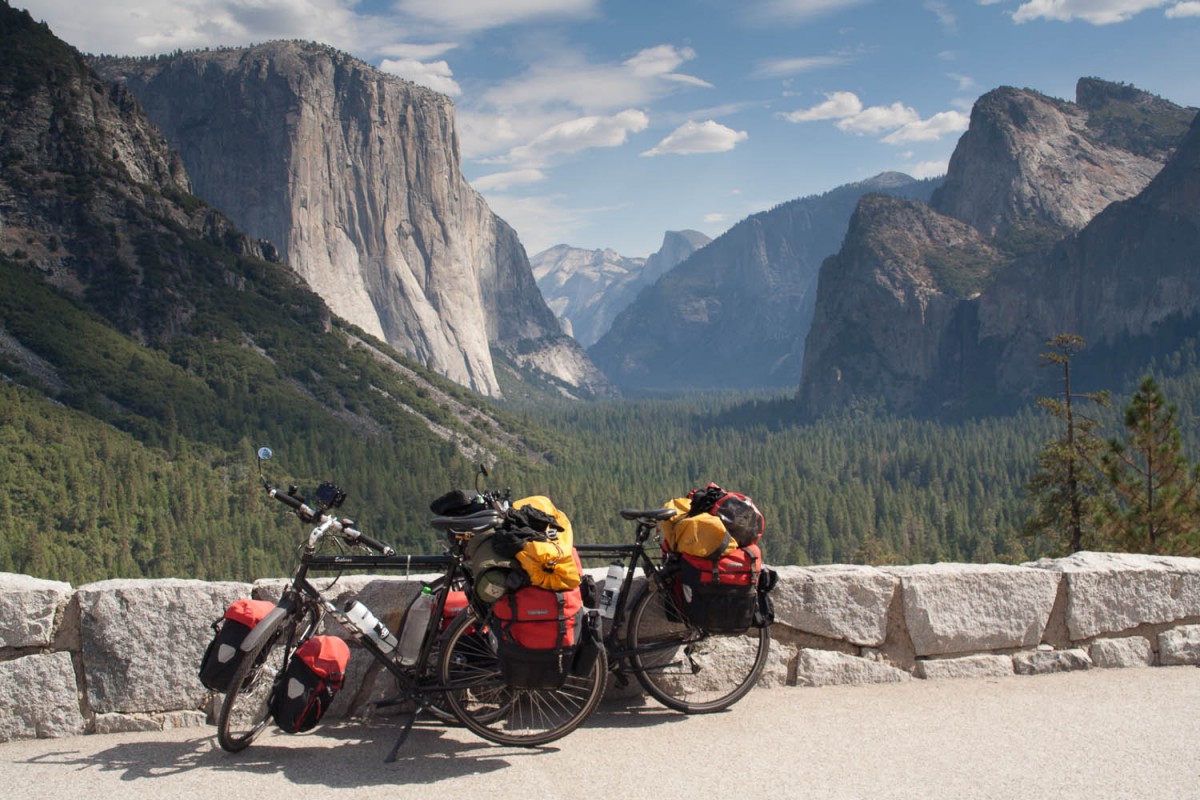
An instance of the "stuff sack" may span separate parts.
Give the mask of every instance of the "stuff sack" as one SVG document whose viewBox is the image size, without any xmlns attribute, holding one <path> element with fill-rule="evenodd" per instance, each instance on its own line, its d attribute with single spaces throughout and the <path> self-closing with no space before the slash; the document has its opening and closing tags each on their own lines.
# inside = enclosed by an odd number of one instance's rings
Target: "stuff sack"
<svg viewBox="0 0 1200 800">
<path fill-rule="evenodd" d="M 504 548 L 498 548 L 497 533 L 476 534 L 467 544 L 466 553 L 469 559 L 475 597 L 486 605 L 492 605 L 511 589 L 519 588 L 528 584 L 523 568 L 516 558 Z"/>
<path fill-rule="evenodd" d="M 665 552 L 690 555 L 702 558 L 710 558 L 720 553 L 731 552 L 737 548 L 736 542 L 729 536 L 721 519 L 710 513 L 692 513 L 692 501 L 690 497 L 680 497 L 670 501 L 663 506 L 675 511 L 677 515 L 662 522 L 662 547 Z"/>
<path fill-rule="evenodd" d="M 762 566 L 761 552 L 757 546 L 751 545 L 711 559 L 705 559 L 685 554 L 680 557 L 680 568 L 677 578 L 677 595 L 683 612 L 691 623 L 712 633 L 742 633 L 755 623 L 759 607 L 759 583 Z"/>
<path fill-rule="evenodd" d="M 528 586 L 509 594 L 493 605 L 489 617 L 489 626 L 497 638 L 497 654 L 502 675 L 508 687 L 516 689 L 556 689 L 562 686 L 573 667 L 578 639 L 584 622 L 582 598 L 578 588 L 557 592 L 533 586 Z"/>
<path fill-rule="evenodd" d="M 726 491 L 714 483 L 710 483 L 703 489 L 694 490 L 688 494 L 691 501 L 689 514 L 694 515 L 710 514 L 720 519 L 726 531 L 738 547 L 744 548 L 757 544 L 765 529 L 765 518 L 749 497 L 743 494 Z"/>
<path fill-rule="evenodd" d="M 574 589 L 580 586 L 582 578 L 582 566 L 576 550 L 572 547 L 564 548 L 561 542 L 556 540 L 539 541 L 535 539 L 528 541 L 515 557 L 533 586 L 552 591 L 562 591 Z"/>
<path fill-rule="evenodd" d="M 277 725 L 287 733 L 298 733 L 308 731 L 318 723 L 327 711 L 338 691 L 342 688 L 350 655 L 349 647 L 344 640 L 334 636 L 319 635 L 310 637 L 294 651 L 281 679 L 276 684 L 270 702 L 270 710 Z"/>
<path fill-rule="evenodd" d="M 525 572 L 529 584 L 552 591 L 563 591 L 576 588 L 580 584 L 582 571 L 573 547 L 573 531 L 568 517 L 545 496 L 530 496 L 514 502 L 505 523 L 495 535 L 493 546 L 500 555 L 511 553 Z"/>
<path fill-rule="evenodd" d="M 476 491 L 464 489 L 456 489 L 445 493 L 431 502 L 429 507 L 431 512 L 440 516 L 466 516 L 486 509 L 490 507 L 486 500 Z"/>
<path fill-rule="evenodd" d="M 243 656 L 240 646 L 251 630 L 276 607 L 273 602 L 240 598 L 229 606 L 222 617 L 213 623 L 214 637 L 205 650 L 199 669 L 199 679 L 206 688 L 218 692 L 226 692 Z"/>
</svg>

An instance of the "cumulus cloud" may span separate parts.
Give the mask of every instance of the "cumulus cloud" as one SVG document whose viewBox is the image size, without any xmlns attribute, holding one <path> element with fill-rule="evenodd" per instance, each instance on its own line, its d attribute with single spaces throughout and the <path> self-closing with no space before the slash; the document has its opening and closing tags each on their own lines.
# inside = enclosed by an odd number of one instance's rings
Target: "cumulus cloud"
<svg viewBox="0 0 1200 800">
<path fill-rule="evenodd" d="M 1079 18 L 1095 25 L 1103 25 L 1123 22 L 1144 11 L 1169 5 L 1177 8 L 1186 3 L 1179 3 L 1174 0 L 1029 0 L 1020 5 L 1013 15 L 1014 22 L 1021 23 L 1041 19 L 1068 22 Z"/>
<path fill-rule="evenodd" d="M 840 91 L 827 94 L 826 101 L 810 108 L 784 114 L 783 118 L 791 122 L 807 122 L 837 119 L 836 125 L 840 130 L 860 135 L 870 135 L 892 131 L 880 141 L 890 144 L 935 141 L 947 134 L 967 130 L 970 116 L 959 111 L 940 112 L 923 121 L 915 109 L 898 102 L 864 108 L 858 96 L 851 92 Z"/>
<path fill-rule="evenodd" d="M 937 113 L 925 120 L 918 119 L 905 124 L 881 140 L 888 144 L 900 144 L 914 142 L 935 141 L 947 134 L 965 131 L 969 125 L 969 116 L 959 111 L 947 111 Z"/>
<path fill-rule="evenodd" d="M 416 44 L 404 43 L 394 43 L 383 46 L 379 49 L 379 53 L 384 56 L 400 59 L 408 59 L 420 61 L 427 61 L 438 57 L 457 48 L 459 43 L 447 42 L 437 43 Z"/>
<path fill-rule="evenodd" d="M 586 19 L 595 13 L 599 0 L 507 0 L 500 2 L 493 0 L 398 0 L 394 8 L 414 19 L 436 27 L 465 32 L 484 30 L 508 25 L 546 20 Z"/>
<path fill-rule="evenodd" d="M 837 123 L 837 127 L 841 130 L 858 134 L 873 134 L 918 122 L 920 118 L 915 110 L 896 101 L 888 106 L 874 106 L 866 108 L 854 115 L 843 118 Z"/>
<path fill-rule="evenodd" d="M 402 59 L 398 60 L 384 59 L 378 67 L 381 71 L 394 75 L 450 96 L 457 96 L 461 94 L 461 88 L 453 78 L 453 73 L 445 60 L 427 63 L 411 59 Z"/>
<path fill-rule="evenodd" d="M 826 94 L 826 101 L 810 108 L 792 112 L 783 115 L 784 119 L 793 122 L 804 122 L 846 118 L 859 114 L 863 108 L 861 101 L 853 92 L 838 91 Z"/>
<path fill-rule="evenodd" d="M 747 139 L 748 133 L 731 129 L 712 120 L 701 122 L 687 121 L 653 147 L 639 155 L 649 157 L 671 154 L 680 155 L 689 155 L 724 152 L 734 149 L 738 143 Z"/>
<path fill-rule="evenodd" d="M 1166 17 L 1171 18 L 1194 17 L 1200 17 L 1200 1 L 1194 0 L 1189 0 L 1186 2 L 1180 2 L 1168 9 L 1165 13 Z"/>
<path fill-rule="evenodd" d="M 611 116 L 588 116 L 576 118 L 554 125 L 537 136 L 529 143 L 513 148 L 505 161 L 530 165 L 546 164 L 553 156 L 600 147 L 614 147 L 625 143 L 630 133 L 635 133 L 645 129 L 649 123 L 647 115 L 640 110 L 630 109 Z"/>
</svg>

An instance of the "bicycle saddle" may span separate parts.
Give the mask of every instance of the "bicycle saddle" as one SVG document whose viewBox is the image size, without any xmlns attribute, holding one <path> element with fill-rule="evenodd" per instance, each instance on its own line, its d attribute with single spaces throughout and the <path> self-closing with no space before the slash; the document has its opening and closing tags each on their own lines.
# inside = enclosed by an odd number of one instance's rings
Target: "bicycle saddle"
<svg viewBox="0 0 1200 800">
<path fill-rule="evenodd" d="M 649 522 L 655 522 L 665 520 L 676 516 L 677 511 L 667 508 L 654 508 L 656 509 L 641 510 L 625 509 L 620 511 L 620 516 L 627 520 L 639 520 Z"/>
</svg>

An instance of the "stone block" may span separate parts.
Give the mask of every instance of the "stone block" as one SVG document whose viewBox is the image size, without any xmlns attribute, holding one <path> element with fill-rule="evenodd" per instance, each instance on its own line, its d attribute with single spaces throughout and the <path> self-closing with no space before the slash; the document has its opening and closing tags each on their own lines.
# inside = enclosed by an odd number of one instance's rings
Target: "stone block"
<svg viewBox="0 0 1200 800">
<path fill-rule="evenodd" d="M 1067 650 L 1039 650 L 1017 653 L 1012 656 L 1013 668 L 1017 675 L 1032 675 L 1091 669 L 1093 665 L 1091 659 L 1085 651 L 1079 648 Z"/>
<path fill-rule="evenodd" d="M 778 567 L 780 580 L 771 596 L 774 604 L 777 622 L 799 631 L 862 646 L 878 647 L 884 643 L 887 631 L 888 611 L 898 579 L 876 568 L 866 566 L 824 565 L 811 567 Z"/>
<path fill-rule="evenodd" d="M 1040 643 L 1052 610 L 1059 583 L 1059 577 L 1050 571 L 1005 565 L 937 564 L 890 568 L 886 571 L 898 577 L 901 583 L 905 621 L 916 656 L 945 655 L 1035 646 Z"/>
<path fill-rule="evenodd" d="M 1200 617 L 1200 559 L 1136 554 L 1085 552 L 1061 559 L 1046 559 L 1026 565 L 1061 573 L 1067 582 L 1068 598 L 1066 613 L 1068 630 L 1072 640 L 1077 641 L 1124 632 L 1145 624 L 1167 624 L 1186 619 Z"/>
<path fill-rule="evenodd" d="M 1012 657 L 1006 655 L 981 654 L 968 656 L 922 659 L 915 663 L 915 674 L 918 678 L 931 680 L 963 678 L 981 678 L 1011 676 L 1014 672 Z"/>
<path fill-rule="evenodd" d="M 0 573 L 0 648 L 50 647 L 55 637 L 55 621 L 60 609 L 65 607 L 73 592 L 71 585 L 67 583 L 40 579 L 20 574 Z"/>
<path fill-rule="evenodd" d="M 71 655 L 66 652 L 31 655 L 0 663 L 0 742 L 30 738 L 54 738 L 80 735 L 85 732 L 85 720 L 80 709 L 80 699 Z"/>
<path fill-rule="evenodd" d="M 804 648 L 799 651 L 796 680 L 796 686 L 856 685 L 900 682 L 911 680 L 911 675 L 907 672 L 883 663 L 839 652 Z"/>
<path fill-rule="evenodd" d="M 78 589 L 82 634 L 82 652 L 90 708 L 98 714 L 115 713 L 132 714 L 197 709 L 207 693 L 197 678 L 198 665 L 213 633 L 211 625 L 233 600 L 251 595 L 248 583 L 213 583 L 189 580 L 169 579 L 161 580 L 115 580 L 86 585 Z"/>
<path fill-rule="evenodd" d="M 1101 668 L 1120 668 L 1153 666 L 1154 662 L 1154 653 L 1150 641 L 1141 635 L 1121 638 L 1099 639 L 1093 642 L 1089 649 L 1089 654 L 1095 666 Z"/>
<path fill-rule="evenodd" d="M 1200 664 L 1200 625 L 1184 625 L 1164 632 L 1159 635 L 1159 646 L 1160 664 L 1164 666 L 1185 665 L 1193 665 Z"/>
</svg>

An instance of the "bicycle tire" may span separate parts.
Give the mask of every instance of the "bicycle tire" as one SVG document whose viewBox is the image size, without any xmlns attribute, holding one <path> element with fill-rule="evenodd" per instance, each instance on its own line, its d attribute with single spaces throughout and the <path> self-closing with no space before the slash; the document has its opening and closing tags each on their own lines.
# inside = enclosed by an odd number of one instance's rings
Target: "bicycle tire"
<svg viewBox="0 0 1200 800">
<path fill-rule="evenodd" d="M 295 645 L 315 632 L 319 621 L 315 608 L 301 608 L 266 624 L 272 626 L 251 650 L 245 653 L 239 666 L 232 678 L 217 718 L 217 736 L 220 747 L 228 752 L 239 752 L 249 746 L 265 727 L 270 717 L 269 702 L 276 682 L 281 676 L 286 655 Z"/>
<path fill-rule="evenodd" d="M 603 696 L 607 674 L 607 660 L 603 647 L 586 675 L 569 675 L 563 686 L 557 689 L 513 689 L 508 687 L 501 675 L 494 636 L 481 630 L 482 626 L 475 613 L 469 610 L 458 616 L 447 631 L 441 661 L 442 683 L 449 687 L 466 687 L 446 691 L 447 703 L 463 725 L 481 737 L 498 744 L 530 747 L 544 745 L 569 734 L 591 715 Z"/>
<path fill-rule="evenodd" d="M 689 623 L 675 606 L 675 600 L 670 592 L 647 585 L 634 603 L 628 624 L 627 639 L 630 666 L 637 680 L 652 697 L 669 708 L 689 714 L 711 713 L 727 709 L 751 690 L 761 674 L 769 654 L 770 627 L 752 627 L 742 634 L 712 634 Z"/>
</svg>

